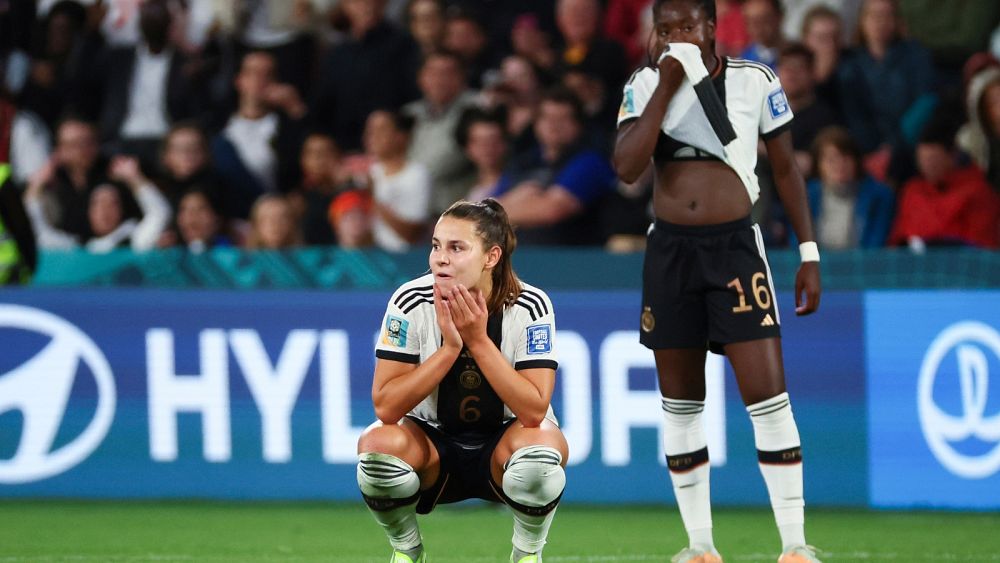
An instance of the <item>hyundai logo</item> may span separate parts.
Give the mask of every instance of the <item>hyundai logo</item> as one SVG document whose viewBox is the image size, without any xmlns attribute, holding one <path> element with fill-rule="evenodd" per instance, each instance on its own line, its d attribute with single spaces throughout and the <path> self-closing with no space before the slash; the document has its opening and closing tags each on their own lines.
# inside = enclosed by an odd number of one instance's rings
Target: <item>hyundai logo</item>
<svg viewBox="0 0 1000 563">
<path fill-rule="evenodd" d="M 99 446 L 111 425 L 115 409 L 116 396 L 114 379 L 107 360 L 97 346 L 81 330 L 58 316 L 30 307 L 2 304 L 0 308 L 0 328 L 11 328 L 39 333 L 50 338 L 45 347 L 24 363 L 5 373 L 0 374 L 0 414 L 16 409 L 23 414 L 22 435 L 12 459 L 0 460 L 0 483 L 15 484 L 41 480 L 61 473 L 80 463 Z M 98 393 L 97 406 L 93 418 L 82 433 L 58 449 L 53 449 L 81 363 L 87 366 L 95 379 Z"/>
<path fill-rule="evenodd" d="M 921 366 L 918 383 L 918 411 L 924 436 L 935 457 L 954 474 L 966 478 L 986 478 L 1000 470 L 1000 412 L 990 415 L 986 412 L 989 389 L 989 359 L 983 349 L 992 353 L 995 358 L 1000 359 L 1000 334 L 990 326 L 979 322 L 968 321 L 953 324 L 937 336 L 926 353 Z M 960 412 L 947 412 L 938 406 L 934 397 L 935 382 L 942 367 L 942 362 L 953 349 L 957 365 L 957 383 L 960 400 Z M 969 455 L 957 451 L 952 445 L 972 437 L 993 446 L 981 455 Z"/>
</svg>

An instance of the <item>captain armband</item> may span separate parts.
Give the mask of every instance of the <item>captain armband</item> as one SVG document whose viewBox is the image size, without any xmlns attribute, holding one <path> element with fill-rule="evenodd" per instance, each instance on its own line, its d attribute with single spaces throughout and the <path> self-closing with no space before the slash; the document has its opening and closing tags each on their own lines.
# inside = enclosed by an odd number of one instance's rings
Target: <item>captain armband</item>
<svg viewBox="0 0 1000 563">
<path fill-rule="evenodd" d="M 813 241 L 808 241 L 806 242 L 800 243 L 799 247 L 801 262 L 820 262 L 820 257 L 817 243 Z"/>
</svg>

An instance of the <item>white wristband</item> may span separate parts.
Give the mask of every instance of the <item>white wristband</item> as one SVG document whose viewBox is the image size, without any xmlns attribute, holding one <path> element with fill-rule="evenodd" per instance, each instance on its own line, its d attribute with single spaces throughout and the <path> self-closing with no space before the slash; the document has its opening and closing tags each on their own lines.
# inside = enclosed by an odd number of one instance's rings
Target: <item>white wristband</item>
<svg viewBox="0 0 1000 563">
<path fill-rule="evenodd" d="M 800 252 L 801 262 L 819 262 L 820 258 L 817 243 L 813 241 L 808 241 L 806 242 L 800 243 L 799 248 Z"/>
</svg>

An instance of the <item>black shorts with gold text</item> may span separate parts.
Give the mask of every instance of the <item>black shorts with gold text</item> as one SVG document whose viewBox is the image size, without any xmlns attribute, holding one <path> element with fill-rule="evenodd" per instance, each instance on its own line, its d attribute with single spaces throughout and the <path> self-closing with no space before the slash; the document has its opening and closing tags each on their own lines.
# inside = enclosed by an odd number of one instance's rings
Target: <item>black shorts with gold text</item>
<svg viewBox="0 0 1000 563">
<path fill-rule="evenodd" d="M 771 277 L 759 228 L 748 218 L 715 225 L 679 225 L 656 220 L 648 236 L 643 269 L 643 306 L 640 319 L 641 343 L 650 349 L 703 348 L 722 354 L 725 344 L 780 336 L 780 324 Z"/>
</svg>

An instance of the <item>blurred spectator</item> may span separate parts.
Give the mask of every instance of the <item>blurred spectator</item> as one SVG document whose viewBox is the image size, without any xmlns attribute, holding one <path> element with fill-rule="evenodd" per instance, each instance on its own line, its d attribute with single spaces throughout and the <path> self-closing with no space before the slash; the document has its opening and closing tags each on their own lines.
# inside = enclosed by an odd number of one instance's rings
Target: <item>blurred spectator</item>
<svg viewBox="0 0 1000 563">
<path fill-rule="evenodd" d="M 993 31 L 1000 22 L 1000 2 L 990 1 L 936 2 L 932 0 L 905 0 L 899 4 L 908 35 L 930 51 L 940 78 L 945 77 L 957 83 L 962 64 L 973 54 L 984 49 Z"/>
<path fill-rule="evenodd" d="M 266 51 L 274 57 L 276 80 L 294 86 L 301 97 L 306 93 L 315 68 L 316 44 L 308 30 L 314 21 L 321 19 L 328 6 L 329 2 L 312 2 L 308 0 L 243 0 L 233 3 L 237 12 L 236 17 L 242 24 L 239 37 L 242 48 L 249 51 Z"/>
<path fill-rule="evenodd" d="M 212 159 L 224 187 L 226 214 L 234 218 L 246 218 L 251 205 L 261 194 L 286 190 L 297 184 L 298 169 L 296 156 L 300 145 L 306 106 L 291 85 L 275 83 L 274 57 L 266 52 L 251 52 L 244 57 L 235 83 L 239 96 L 239 106 L 221 133 L 212 140 L 211 147 Z"/>
<path fill-rule="evenodd" d="M 487 72 L 497 66 L 485 29 L 475 13 L 469 10 L 458 9 L 454 8 L 448 10 L 443 45 L 444 49 L 456 54 L 462 61 L 466 76 L 466 81 L 470 88 L 477 89 L 481 88 L 483 84 L 483 79 Z"/>
<path fill-rule="evenodd" d="M 277 194 L 263 194 L 253 205 L 250 215 L 250 230 L 246 241 L 245 248 L 253 250 L 283 250 L 297 247 L 302 245 L 302 235 L 291 205 L 285 196 Z"/>
<path fill-rule="evenodd" d="M 462 198 L 470 201 L 479 201 L 493 194 L 500 179 L 508 152 L 508 144 L 502 112 L 472 108 L 463 113 L 458 125 L 456 136 L 458 144 L 476 168 L 476 181 Z"/>
<path fill-rule="evenodd" d="M 486 27 L 491 49 L 499 55 L 517 51 L 512 44 L 512 30 L 526 24 L 539 32 L 541 36 L 552 38 L 557 32 L 555 22 L 556 0 L 505 0 L 501 1 L 465 0 L 449 0 L 450 4 L 474 11 L 479 14 L 480 20 Z"/>
<path fill-rule="evenodd" d="M 784 41 L 781 29 L 783 13 L 783 8 L 779 0 L 746 0 L 743 6 L 743 14 L 750 43 L 741 54 L 741 58 L 763 63 L 774 69 L 777 65 L 781 47 Z"/>
<path fill-rule="evenodd" d="M 82 237 L 56 228 L 47 219 L 39 186 L 34 183 L 25 194 L 25 205 L 36 231 L 39 247 L 47 249 L 73 249 L 82 243 L 89 252 L 103 253 L 126 246 L 139 253 L 154 248 L 162 233 L 169 223 L 171 215 L 169 203 L 162 196 L 152 182 L 143 176 L 137 159 L 133 157 L 117 157 L 112 161 L 109 171 L 110 178 L 129 187 L 141 213 L 141 221 L 129 216 L 125 206 L 126 196 L 117 184 L 103 183 L 91 190 L 85 211 L 87 216 L 87 233 Z"/>
<path fill-rule="evenodd" d="M 87 210 L 91 189 L 106 182 L 106 163 L 99 155 L 96 129 L 91 123 L 72 117 L 63 121 L 57 129 L 56 144 L 53 154 L 28 182 L 27 191 L 38 197 L 44 209 L 48 224 L 80 240 L 86 239 L 89 232 Z"/>
<path fill-rule="evenodd" d="M 367 115 L 376 109 L 396 109 L 419 97 L 415 77 L 419 62 L 419 49 L 408 35 L 384 21 L 383 1 L 379 0 L 341 0 L 336 7 L 343 19 L 349 35 L 344 42 L 333 46 L 322 64 L 311 105 L 313 123 L 333 134 L 338 146 L 346 152 L 357 151 L 361 146 L 361 137 Z"/>
<path fill-rule="evenodd" d="M 837 80 L 837 68 L 844 54 L 843 43 L 842 18 L 836 11 L 823 4 L 815 6 L 805 14 L 802 25 L 802 42 L 812 53 L 814 57 L 813 71 L 817 95 L 835 110 L 840 110 Z"/>
<path fill-rule="evenodd" d="M 523 13 L 514 21 L 510 31 L 510 39 L 512 50 L 512 54 L 524 59 L 528 64 L 534 68 L 537 75 L 546 75 L 546 81 L 550 78 L 557 63 L 557 55 L 553 45 L 552 34 L 541 27 L 537 13 Z"/>
<path fill-rule="evenodd" d="M 782 49 L 777 69 L 780 81 L 785 91 L 789 104 L 795 117 L 791 124 L 792 143 L 797 164 L 804 177 L 808 178 L 814 173 L 813 162 L 809 151 L 814 139 L 819 131 L 838 122 L 837 117 L 832 108 L 816 96 L 814 80 L 813 53 L 800 43 L 789 43 Z"/>
<path fill-rule="evenodd" d="M 407 27 L 411 35 L 418 45 L 422 56 L 426 56 L 442 48 L 445 34 L 445 6 L 443 0 L 410 0 L 406 9 L 407 17 Z"/>
<path fill-rule="evenodd" d="M 567 68 L 578 67 L 586 69 L 590 73 L 600 77 L 604 81 L 605 91 L 617 93 L 612 104 L 616 108 L 618 104 L 617 94 L 621 89 L 629 73 L 624 50 L 619 43 L 601 36 L 600 24 L 603 11 L 601 3 L 597 0 L 558 0 L 556 15 L 556 19 L 562 42 L 560 56 L 556 65 L 557 75 L 561 75 Z"/>
<path fill-rule="evenodd" d="M 484 105 L 489 108 L 503 108 L 507 121 L 507 135 L 512 141 L 513 153 L 530 148 L 534 142 L 532 127 L 534 123 L 541 94 L 541 83 L 536 70 L 529 60 L 518 55 L 510 55 L 501 62 L 499 81 L 483 90 Z"/>
<path fill-rule="evenodd" d="M 962 166 L 957 163 L 954 147 L 954 129 L 936 119 L 930 122 L 922 134 L 917 146 L 916 157 L 919 176 L 912 178 L 902 187 L 897 215 L 890 236 L 889 245 L 908 244 L 912 249 L 919 250 L 932 245 L 970 245 L 996 249 L 1000 235 L 1000 196 L 990 188 L 980 169 L 973 164 Z"/>
<path fill-rule="evenodd" d="M 289 200 L 302 227 L 305 243 L 309 245 L 330 245 L 336 243 L 332 224 L 329 219 L 328 209 L 335 196 L 351 187 L 345 171 L 341 169 L 339 151 L 332 137 L 322 133 L 312 133 L 306 139 L 302 147 L 299 160 L 302 173 L 302 182 L 299 188 L 289 193 Z"/>
<path fill-rule="evenodd" d="M 329 220 L 335 231 L 339 247 L 346 249 L 353 249 L 368 248 L 374 245 L 372 229 L 372 203 L 370 193 L 358 190 L 351 190 L 340 194 L 331 203 L 329 210 Z"/>
<path fill-rule="evenodd" d="M 518 155 L 504 173 L 496 192 L 512 223 L 518 226 L 517 235 L 520 243 L 546 245 L 586 245 L 604 243 L 602 233 L 596 228 L 599 202 L 614 188 L 615 174 L 606 158 L 583 143 L 583 110 L 573 93 L 560 89 L 546 93 L 541 100 L 538 119 L 535 124 L 536 146 L 528 152 Z"/>
<path fill-rule="evenodd" d="M 585 137 L 591 146 L 600 150 L 610 156 L 612 149 L 612 136 L 608 133 L 615 122 L 618 109 L 617 97 L 607 95 L 603 80 L 585 67 L 572 67 L 566 69 L 562 76 L 562 85 L 576 96 L 581 103 L 584 111 L 585 123 Z"/>
<path fill-rule="evenodd" d="M 53 132 L 61 116 L 68 111 L 85 115 L 89 117 L 96 115 L 100 102 L 88 79 L 100 48 L 100 38 L 94 34 L 88 34 L 86 10 L 78 3 L 70 0 L 61 0 L 53 5 L 43 20 L 39 22 L 32 39 L 30 70 L 17 98 L 19 107 L 37 114 Z"/>
<path fill-rule="evenodd" d="M 176 230 L 173 237 L 168 237 L 162 241 L 165 245 L 177 244 L 194 253 L 200 253 L 215 247 L 232 247 L 232 241 L 225 231 L 226 222 L 221 214 L 221 205 L 214 193 L 196 185 L 189 188 L 180 198 L 175 222 Z"/>
<path fill-rule="evenodd" d="M 205 95 L 201 88 L 203 77 L 190 74 L 186 56 L 176 50 L 171 42 L 171 14 L 166 0 L 147 0 L 140 7 L 139 22 L 143 40 L 136 46 L 112 49 L 107 54 L 100 71 L 102 107 L 100 114 L 101 141 L 110 145 L 109 152 L 135 154 L 148 166 L 155 162 L 158 149 L 172 122 L 197 117 L 202 114 Z"/>
<path fill-rule="evenodd" d="M 960 130 L 957 137 L 958 146 L 967 153 L 978 166 L 986 172 L 986 176 L 993 189 L 1000 194 L 1000 63 L 994 60 L 994 64 L 986 67 L 973 75 L 966 88 L 966 104 L 968 121 Z"/>
<path fill-rule="evenodd" d="M 853 30 L 857 23 L 857 18 L 862 0 L 782 0 L 784 11 L 782 31 L 785 39 L 805 42 L 804 29 L 804 23 L 809 13 L 819 8 L 828 9 L 838 15 L 842 22 L 840 27 L 841 35 L 838 39 L 843 42 L 852 40 L 846 30 Z"/>
<path fill-rule="evenodd" d="M 414 125 L 413 118 L 402 114 L 384 111 L 376 111 L 369 116 L 365 130 L 364 141 L 367 153 L 376 160 L 371 169 L 374 216 L 372 228 L 375 243 L 382 249 L 392 252 L 404 252 L 424 237 L 430 212 L 431 193 L 432 187 L 430 174 L 423 165 L 408 158 L 407 154 Z"/>
<path fill-rule="evenodd" d="M 178 122 L 170 129 L 163 142 L 160 155 L 161 174 L 156 178 L 156 183 L 176 211 L 181 195 L 193 186 L 199 185 L 221 196 L 221 186 L 211 167 L 208 139 L 199 125 L 194 122 Z"/>
<path fill-rule="evenodd" d="M 861 165 L 861 154 L 845 128 L 831 127 L 822 131 L 816 138 L 813 147 L 819 176 L 807 183 L 807 191 L 818 243 L 823 249 L 836 250 L 859 248 L 876 248 L 884 246 L 894 217 L 895 196 L 890 188 L 865 173 Z"/>
<path fill-rule="evenodd" d="M 51 138 L 48 128 L 37 115 L 16 105 L 11 98 L 5 95 L 2 83 L 0 83 L 0 121 L 0 146 L 5 147 L 2 164 L 9 164 L 9 181 L 20 187 L 26 185 L 29 180 L 45 163 L 51 152 Z M 4 70 L 4 60 L 0 55 L 0 77 Z"/>
<path fill-rule="evenodd" d="M 741 55 L 750 43 L 750 37 L 748 33 L 743 11 L 743 0 L 718 0 L 716 3 L 717 7 L 716 26 L 716 50 L 719 55 L 735 57 Z"/>
<path fill-rule="evenodd" d="M 865 0 L 859 20 L 859 44 L 841 64 L 838 73 L 839 92 L 842 114 L 852 135 L 865 155 L 865 168 L 879 180 L 889 178 L 897 182 L 908 178 L 913 168 L 911 153 L 915 138 L 933 108 L 935 99 L 932 93 L 933 69 L 929 55 L 922 46 L 902 37 L 902 25 L 896 0 Z"/>
<path fill-rule="evenodd" d="M 647 59 L 647 43 L 650 38 L 643 33 L 643 19 L 649 16 L 652 6 L 652 0 L 610 0 L 607 4 L 603 31 L 608 38 L 616 41 L 624 47 L 627 60 L 628 68 L 634 68 L 645 63 Z"/>
<path fill-rule="evenodd" d="M 402 111 L 413 118 L 415 122 L 409 147 L 409 160 L 420 164 L 429 172 L 433 189 L 431 200 L 431 213 L 435 216 L 446 209 L 456 200 L 464 195 L 475 173 L 472 163 L 467 160 L 455 140 L 455 133 L 459 118 L 466 109 L 475 105 L 477 97 L 475 93 L 466 89 L 465 75 L 459 56 L 445 51 L 440 51 L 427 56 L 421 67 L 418 78 L 422 98 L 405 106 Z"/>
</svg>

